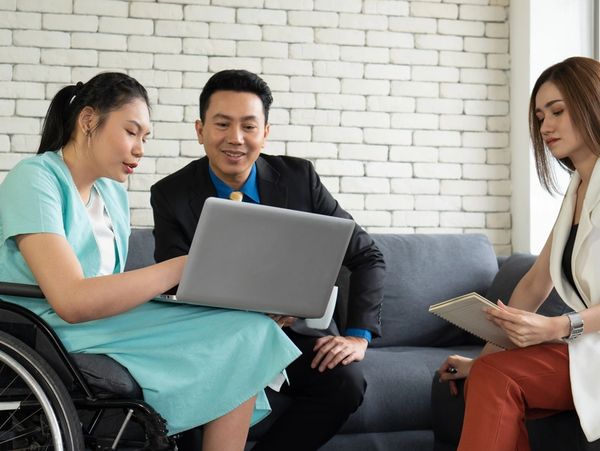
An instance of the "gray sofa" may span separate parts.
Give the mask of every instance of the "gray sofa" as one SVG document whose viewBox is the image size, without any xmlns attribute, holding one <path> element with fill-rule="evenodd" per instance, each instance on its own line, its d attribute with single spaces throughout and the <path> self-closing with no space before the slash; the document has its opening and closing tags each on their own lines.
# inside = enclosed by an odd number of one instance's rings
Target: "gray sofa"
<svg viewBox="0 0 600 451">
<path fill-rule="evenodd" d="M 486 292 L 498 270 L 497 258 L 487 238 L 482 235 L 416 235 L 382 234 L 373 236 L 385 258 L 387 271 L 382 316 L 383 337 L 373 340 L 362 364 L 366 373 L 367 391 L 363 404 L 349 419 L 338 435 L 322 447 L 322 451 L 342 450 L 346 451 L 389 450 L 432 451 L 434 442 L 430 397 L 432 376 L 447 355 L 454 353 L 477 354 L 480 343 L 472 337 L 428 312 L 428 305 L 471 291 Z M 338 325 L 344 329 L 344 303 L 347 275 L 343 272 L 340 279 L 341 295 L 337 317 Z M 256 429 L 263 429 L 279 413 L 276 407 L 273 415 Z M 279 403 L 280 394 L 273 401 Z"/>
<path fill-rule="evenodd" d="M 497 257 L 488 239 L 482 235 L 418 235 L 380 234 L 372 235 L 385 257 L 387 269 L 382 317 L 383 337 L 373 340 L 363 362 L 368 385 L 364 403 L 349 419 L 340 432 L 322 447 L 320 451 L 361 451 L 398 450 L 423 451 L 455 449 L 462 416 L 460 401 L 447 396 L 447 387 L 432 386 L 436 369 L 449 354 L 456 353 L 473 356 L 479 353 L 482 343 L 469 334 L 428 313 L 428 305 L 472 291 L 498 298 L 507 299 L 515 284 L 533 261 L 533 257 L 516 255 L 508 259 Z M 144 266 L 152 262 L 153 242 L 151 230 L 134 230 L 130 242 L 129 268 Z M 286 407 L 289 402 L 283 395 L 270 394 L 274 413 L 252 429 L 247 449 L 251 449 L 252 443 Z M 335 318 L 340 328 L 344 328 L 345 298 L 347 290 L 347 274 L 342 270 L 338 283 L 341 291 Z M 546 306 L 547 314 L 561 314 L 566 308 L 558 298 Z M 436 403 L 432 411 L 432 392 Z M 577 427 L 574 421 L 567 429 Z"/>
</svg>

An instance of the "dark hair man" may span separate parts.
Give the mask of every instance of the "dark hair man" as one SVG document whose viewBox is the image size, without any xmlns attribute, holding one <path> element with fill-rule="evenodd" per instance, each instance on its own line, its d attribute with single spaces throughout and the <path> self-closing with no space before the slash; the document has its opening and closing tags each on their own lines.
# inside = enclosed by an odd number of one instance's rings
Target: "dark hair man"
<svg viewBox="0 0 600 451">
<path fill-rule="evenodd" d="M 199 217 L 206 198 L 213 196 L 229 198 L 232 191 L 242 191 L 244 201 L 346 218 L 351 218 L 324 187 L 310 162 L 303 159 L 281 156 L 272 156 L 261 153 L 269 133 L 268 113 L 273 99 L 268 85 L 257 75 L 243 70 L 226 70 L 214 74 L 207 82 L 200 96 L 200 118 L 195 124 L 199 143 L 203 145 L 206 155 L 160 181 L 151 188 L 151 201 L 154 213 L 156 250 L 155 257 L 158 261 L 188 253 Z M 317 449 L 333 436 L 362 402 L 366 384 L 360 364 L 370 340 L 381 333 L 380 314 L 385 266 L 382 255 L 371 238 L 360 226 L 356 225 L 343 262 L 351 272 L 347 321 L 348 326 L 341 335 L 333 333 L 318 337 L 318 331 L 310 330 L 299 321 L 283 329 L 304 354 L 286 369 L 290 383 L 280 390 L 292 398 L 292 405 L 275 422 L 253 449 L 257 451 L 274 450 L 289 450 L 308 451 Z"/>
</svg>

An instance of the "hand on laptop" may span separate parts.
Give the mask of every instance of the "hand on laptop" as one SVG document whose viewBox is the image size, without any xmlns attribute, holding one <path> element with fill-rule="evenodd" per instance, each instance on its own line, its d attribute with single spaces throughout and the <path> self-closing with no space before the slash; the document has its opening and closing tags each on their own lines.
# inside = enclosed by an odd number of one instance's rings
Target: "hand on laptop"
<svg viewBox="0 0 600 451">
<path fill-rule="evenodd" d="M 317 368 L 321 372 L 336 367 L 338 364 L 347 365 L 355 361 L 363 360 L 368 344 L 367 340 L 359 337 L 346 336 L 326 336 L 318 339 L 313 350 L 317 352 L 311 364 L 311 368 Z"/>
<path fill-rule="evenodd" d="M 280 315 L 269 314 L 268 316 L 272 319 L 281 327 L 287 327 L 289 326 L 295 322 L 297 318 L 296 317 Z"/>
</svg>

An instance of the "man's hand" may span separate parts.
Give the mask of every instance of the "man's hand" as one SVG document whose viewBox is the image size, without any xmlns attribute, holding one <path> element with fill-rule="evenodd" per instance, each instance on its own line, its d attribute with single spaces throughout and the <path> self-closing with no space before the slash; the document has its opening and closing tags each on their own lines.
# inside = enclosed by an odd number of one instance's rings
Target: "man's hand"
<svg viewBox="0 0 600 451">
<path fill-rule="evenodd" d="M 369 342 L 365 338 L 349 336 L 326 336 L 318 339 L 313 349 L 317 353 L 311 363 L 311 368 L 317 368 L 321 372 L 336 367 L 338 364 L 347 365 L 355 361 L 361 361 L 364 357 Z"/>
</svg>

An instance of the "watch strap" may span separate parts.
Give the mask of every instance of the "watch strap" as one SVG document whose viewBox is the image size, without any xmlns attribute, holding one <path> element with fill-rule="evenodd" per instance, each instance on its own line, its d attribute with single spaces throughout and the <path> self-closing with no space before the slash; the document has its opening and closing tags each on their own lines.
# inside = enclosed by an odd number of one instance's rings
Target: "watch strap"
<svg viewBox="0 0 600 451">
<path fill-rule="evenodd" d="M 584 326 L 584 322 L 582 316 L 577 312 L 571 312 L 566 314 L 570 322 L 570 332 L 568 336 L 563 337 L 564 342 L 571 342 L 577 339 L 581 335 L 583 334 Z"/>
</svg>

